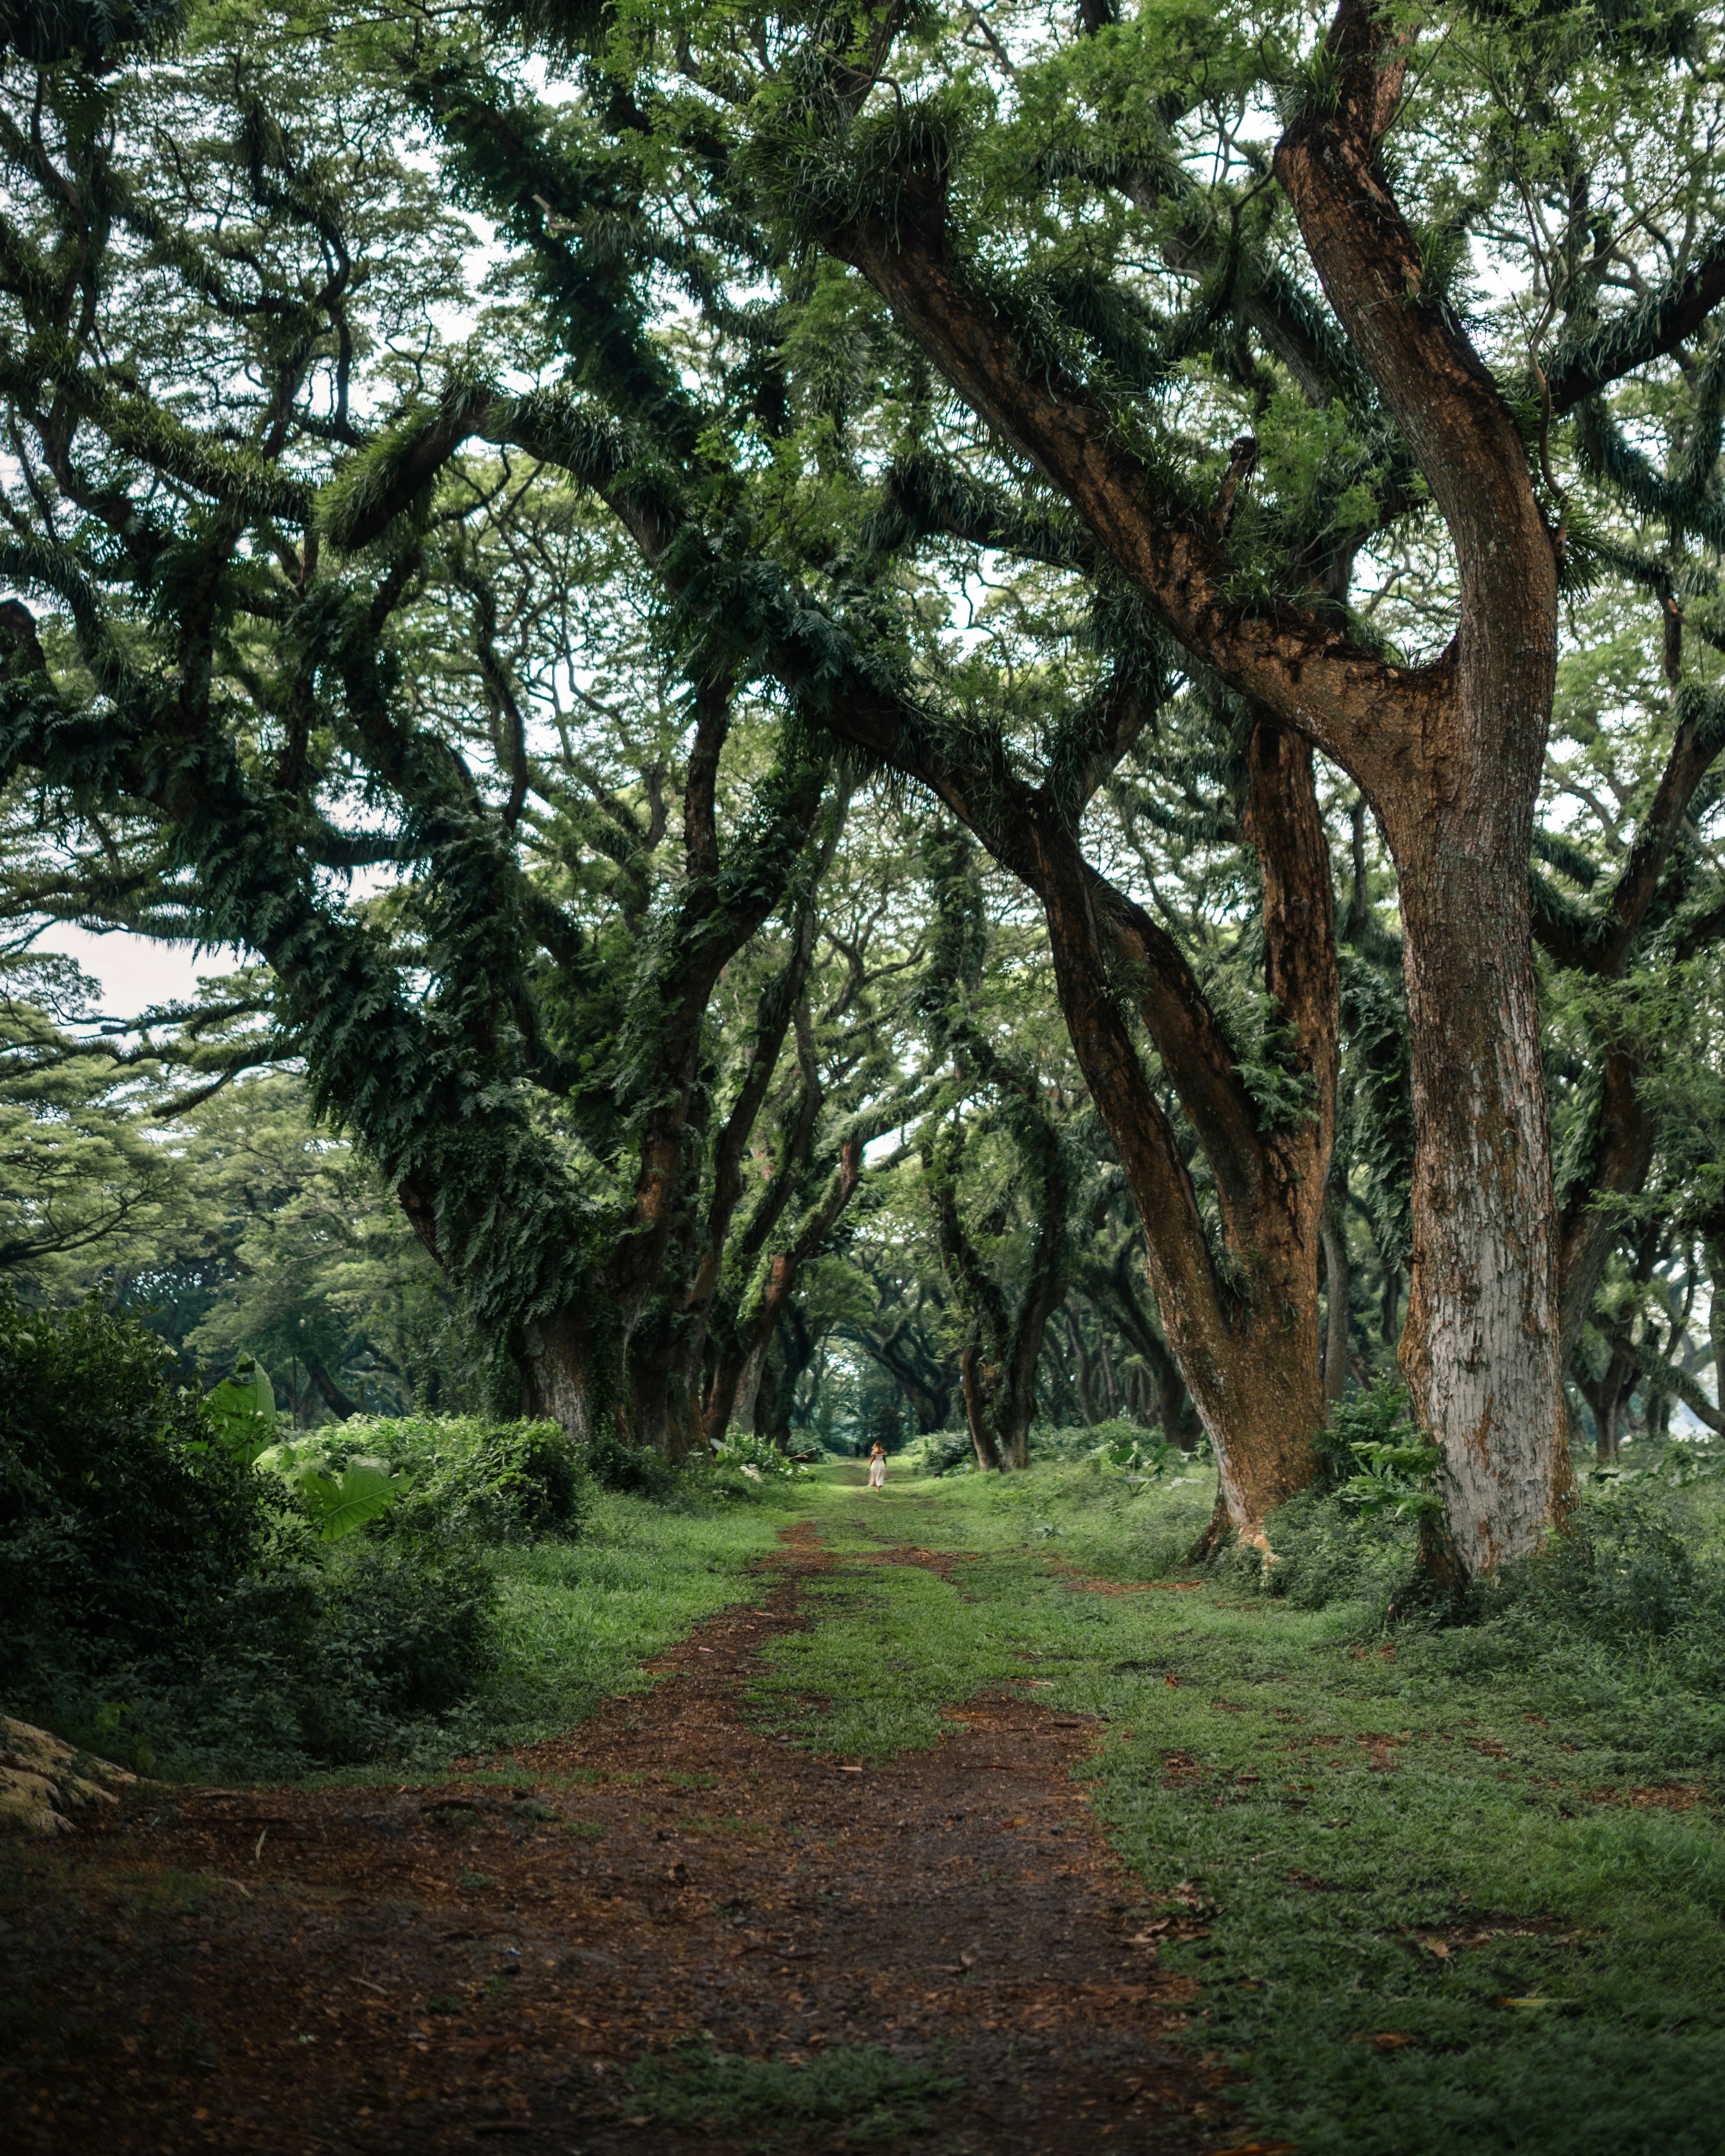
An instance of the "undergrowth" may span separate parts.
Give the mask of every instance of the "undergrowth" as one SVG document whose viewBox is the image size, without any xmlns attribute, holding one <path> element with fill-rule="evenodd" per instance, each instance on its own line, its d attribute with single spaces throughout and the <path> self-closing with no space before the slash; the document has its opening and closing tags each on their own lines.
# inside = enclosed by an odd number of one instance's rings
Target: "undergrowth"
<svg viewBox="0 0 1725 2156">
<path fill-rule="evenodd" d="M 163 1776 L 269 1777 L 436 1766 L 461 1751 L 552 1733 L 638 1677 L 638 1664 L 735 1594 L 734 1576 L 776 1532 L 783 1486 L 719 1461 L 683 1472 L 608 1439 L 578 1450 L 551 1423 L 418 1416 L 356 1419 L 259 1450 L 228 1442 L 220 1405 L 175 1384 L 155 1337 L 95 1300 L 72 1311 L 28 1312 L 0 1302 L 0 1707 L 132 1768 Z M 382 1509 L 338 1540 L 270 1460 L 311 1446 L 323 1471 L 367 1460 L 390 1494 Z"/>
<path fill-rule="evenodd" d="M 1312 1496 L 1278 1514 L 1271 1533 L 1282 1564 L 1232 1558 L 1196 1576 L 1179 1563 L 1214 1496 L 1204 1476 L 1134 1486 L 1083 1463 L 1013 1476 L 893 1481 L 881 1502 L 830 1488 L 822 1506 L 835 1549 L 908 1539 L 967 1557 L 950 1584 L 924 1568 L 880 1567 L 865 1579 L 812 1583 L 824 1620 L 777 1642 L 754 1697 L 762 1720 L 814 1750 L 859 1760 L 973 1737 L 942 1711 L 1006 1682 L 1097 1723 L 1098 1750 L 1082 1771 L 1094 1810 L 1152 1903 L 1209 1904 L 1208 1938 L 1162 1949 L 1163 1964 L 1202 1983 L 1189 2041 L 1224 2057 L 1245 2115 L 1240 2138 L 1293 2141 L 1307 2156 L 1450 2156 L 1455 2149 L 1550 2156 L 1712 2156 L 1725 2082 L 1725 1847 L 1714 1799 L 1725 1785 L 1717 1512 L 1707 1486 L 1589 1491 L 1575 1533 L 1463 1611 L 1404 1613 L 1414 1522 L 1382 1513 L 1358 1522 L 1332 1496 Z"/>
<path fill-rule="evenodd" d="M 845 2122 L 848 2140 L 865 2148 L 895 2141 L 927 2125 L 927 2107 L 956 2093 L 960 2084 L 927 2066 L 897 2058 L 880 2046 L 838 2046 L 802 2061 L 730 2056 L 699 2043 L 683 2046 L 671 2060 L 645 2058 L 627 2070 L 631 2109 L 673 2127 L 704 2133 L 764 2132 L 772 2144 L 783 2135 L 817 2123 Z"/>
</svg>

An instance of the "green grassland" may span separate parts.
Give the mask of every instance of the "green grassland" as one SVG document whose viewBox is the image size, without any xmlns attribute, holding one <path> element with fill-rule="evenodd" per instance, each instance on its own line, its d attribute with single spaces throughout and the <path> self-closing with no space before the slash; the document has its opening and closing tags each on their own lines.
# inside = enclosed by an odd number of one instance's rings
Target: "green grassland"
<svg viewBox="0 0 1725 2156">
<path fill-rule="evenodd" d="M 1626 1620 L 1604 1639 L 1557 1620 L 1535 1588 L 1466 1628 L 1404 1620 L 1384 1637 L 1382 1581 L 1405 1571 L 1405 1548 L 1308 1512 L 1305 1599 L 1320 1601 L 1314 1542 L 1336 1541 L 1328 1574 L 1364 1590 L 1311 1607 L 1266 1591 L 1258 1564 L 1227 1566 L 1196 1590 L 1108 1595 L 1077 1589 L 1050 1557 L 1103 1579 L 1145 1581 L 1163 1573 L 1209 1512 L 1208 1486 L 1134 1491 L 1107 1476 L 1055 1466 L 1012 1477 L 896 1481 L 880 1501 L 834 1481 L 810 1496 L 835 1550 L 901 1540 L 968 1555 L 951 1585 L 926 1569 L 892 1566 L 814 1587 L 833 1611 L 816 1629 L 777 1641 L 754 1698 L 762 1718 L 809 1746 L 865 1759 L 938 1740 L 942 1711 L 1003 1680 L 1033 1677 L 1050 1704 L 1100 1718 L 1101 1748 L 1086 1770 L 1096 1815 L 1151 1894 L 1183 1887 L 1214 1907 L 1208 1939 L 1164 1948 L 1164 1962 L 1202 1980 L 1200 2036 L 1236 2070 L 1253 2127 L 1296 2141 L 1306 2156 L 1489 2150 L 1714 2152 L 1725 2143 L 1725 1839 L 1706 1796 L 1677 1810 L 1645 1797 L 1675 1776 L 1703 1791 L 1717 1770 L 1717 1683 L 1677 1624 L 1640 1639 Z"/>
<path fill-rule="evenodd" d="M 407 1763 L 393 1758 L 307 1779 L 349 1784 L 441 1779 L 451 1755 L 485 1753 L 562 1735 L 607 1697 L 651 1686 L 641 1666 L 690 1633 L 697 1624 L 748 1594 L 744 1575 L 774 1546 L 779 1532 L 808 1493 L 807 1485 L 773 1486 L 747 1502 L 670 1507 L 637 1496 L 600 1490 L 593 1494 L 578 1540 L 554 1537 L 498 1546 L 490 1554 L 498 1592 L 494 1634 L 495 1661 L 472 1699 L 443 1717 L 434 1734 Z"/>
</svg>

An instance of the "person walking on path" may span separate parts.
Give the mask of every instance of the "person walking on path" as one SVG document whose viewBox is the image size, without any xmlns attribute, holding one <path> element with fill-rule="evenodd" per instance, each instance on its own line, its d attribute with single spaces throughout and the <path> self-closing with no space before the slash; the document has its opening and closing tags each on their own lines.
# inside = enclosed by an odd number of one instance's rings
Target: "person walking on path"
<svg viewBox="0 0 1725 2156">
<path fill-rule="evenodd" d="M 886 1478 L 886 1458 L 883 1446 L 878 1442 L 874 1445 L 870 1463 L 868 1481 L 870 1490 L 877 1492 L 883 1489 Z"/>
</svg>

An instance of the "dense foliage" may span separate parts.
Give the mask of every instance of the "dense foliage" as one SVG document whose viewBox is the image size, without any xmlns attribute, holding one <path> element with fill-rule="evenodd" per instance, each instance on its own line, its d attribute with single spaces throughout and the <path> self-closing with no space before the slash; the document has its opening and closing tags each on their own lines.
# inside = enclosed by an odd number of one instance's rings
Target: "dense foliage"
<svg viewBox="0 0 1725 2156">
<path fill-rule="evenodd" d="M 683 10 L 668 41 L 656 9 L 292 16 L 213 8 L 14 38 L 0 87 L 8 419 L 4 871 L 13 912 L 0 1056 L 0 1259 L 34 1305 L 96 1281 L 194 1358 L 262 1359 L 296 1429 L 367 1414 L 547 1414 L 578 1440 L 679 1458 L 732 1429 L 888 1442 L 966 1419 L 979 1459 L 1020 1461 L 1031 1424 L 1133 1419 L 1221 1458 L 1224 1515 L 1247 1537 L 1323 1467 L 1324 1421 L 1400 1347 L 1413 1437 L 1363 1466 L 1466 1569 L 1486 1522 L 1457 1422 L 1474 1379 L 1445 1283 L 1548 1248 L 1551 1394 L 1609 1470 L 1625 1436 L 1717 1421 L 1717 514 L 1720 261 L 1710 29 L 1683 14 L 1458 15 L 1415 53 L 1384 141 L 1353 142 L 1358 67 L 1401 70 L 1369 11 L 1205 21 L 1155 5 L 1060 23 L 1034 12 Z M 1551 580 L 1554 660 L 1458 799 L 1476 823 L 1423 852 L 1450 809 L 1405 794 L 1339 704 L 1321 715 L 1291 680 L 1370 680 L 1382 723 L 1505 644 L 1429 394 L 1436 349 L 1466 353 L 1531 549 L 1522 585 Z M 238 945 L 249 966 L 175 1012 L 95 1014 L 90 984 L 35 946 L 55 919 Z M 1377 347 L 1312 205 L 1322 133 L 1378 174 L 1423 388 Z M 1445 1120 L 1466 1063 L 1517 1070 L 1515 1201 L 1538 1235 L 1435 1200 L 1491 1185 Z M 1500 928 L 1445 947 L 1441 876 L 1486 856 Z M 1523 947 L 1538 961 L 1502 1009 L 1473 950 Z M 1097 446 L 1095 484 L 1073 465 L 1056 411 Z"/>
<path fill-rule="evenodd" d="M 354 1435 L 403 1465 L 404 1497 L 366 1516 L 370 1523 L 332 1542 L 255 1442 L 239 1443 L 198 1392 L 174 1383 L 170 1350 L 134 1321 L 95 1299 L 62 1312 L 0 1306 L 0 1340 L 8 1406 L 0 1443 L 0 1630 L 13 1709 L 43 1712 L 106 1749 L 268 1761 L 355 1760 L 411 1743 L 467 1697 L 495 1659 L 493 1550 L 500 1542 L 579 1532 L 583 1476 L 558 1430 L 516 1423 L 378 1424 Z"/>
<path fill-rule="evenodd" d="M 235 1585 L 263 1553 L 270 1525 L 266 1488 L 216 1441 L 200 1400 L 168 1381 L 169 1353 L 154 1335 L 92 1301 L 63 1313 L 23 1311 L 9 1296 L 0 1301 L 0 1394 L 8 1403 L 0 1430 L 0 1615 L 12 1656 L 76 1666 L 90 1656 L 148 1660 L 181 1668 L 200 1659 Z"/>
</svg>

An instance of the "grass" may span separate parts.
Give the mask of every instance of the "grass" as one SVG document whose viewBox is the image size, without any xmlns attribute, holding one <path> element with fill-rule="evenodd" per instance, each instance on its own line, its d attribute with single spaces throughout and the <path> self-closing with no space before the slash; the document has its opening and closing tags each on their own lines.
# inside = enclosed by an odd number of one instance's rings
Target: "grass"
<svg viewBox="0 0 1725 2156">
<path fill-rule="evenodd" d="M 1106 1595 L 1074 1590 L 1050 1556 L 1105 1579 L 1153 1579 L 1209 1513 L 1207 1486 L 1126 1495 L 1108 1480 L 1049 1467 L 1011 1478 L 896 1483 L 880 1502 L 829 1486 L 818 1500 L 834 1550 L 901 1538 L 968 1555 L 950 1585 L 925 1569 L 889 1566 L 814 1585 L 832 1614 L 814 1629 L 778 1640 L 756 1699 L 762 1718 L 816 1749 L 866 1758 L 937 1742 L 942 1710 L 1006 1679 L 1034 1678 L 1050 1704 L 1100 1717 L 1103 1743 L 1086 1771 L 1095 1813 L 1152 1894 L 1182 1888 L 1214 1905 L 1209 1938 L 1163 1952 L 1204 1984 L 1200 2038 L 1233 2066 L 1254 2131 L 1296 2141 L 1304 2156 L 1450 2156 L 1454 2150 L 1712 2156 L 1725 2094 L 1725 1840 L 1710 1804 L 1679 1810 L 1596 1796 L 1717 1769 L 1704 1671 L 1682 1692 L 1671 1651 L 1574 1638 L 1524 1605 L 1466 1630 L 1380 1633 L 1380 1599 L 1297 1607 L 1224 1570 L 1196 1591 Z M 1685 1729 L 1707 1754 L 1677 1756 Z"/>
<path fill-rule="evenodd" d="M 845 2122 L 847 2139 L 862 2147 L 896 2139 L 927 2124 L 927 2104 L 942 2102 L 959 2086 L 930 2067 L 898 2059 L 878 2046 L 838 2047 L 803 2061 L 744 2058 L 716 2053 L 709 2047 L 690 2046 L 671 2061 L 647 2058 L 628 2070 L 632 2121 L 644 2124 L 649 2118 L 677 2127 L 712 2133 L 765 2129 L 770 2138 L 814 2122 Z"/>
<path fill-rule="evenodd" d="M 443 1719 L 435 1743 L 406 1765 L 398 1758 L 308 1778 L 344 1785 L 444 1779 L 451 1755 L 477 1756 L 562 1734 L 610 1696 L 647 1689 L 653 1681 L 639 1667 L 740 1595 L 743 1574 L 770 1549 L 789 1513 L 776 1487 L 761 1502 L 702 1509 L 671 1508 L 639 1496 L 598 1492 L 580 1539 L 501 1544 L 492 1553 L 501 1593 L 496 1664 L 470 1702 Z M 525 1771 L 511 1768 L 501 1779 L 525 1779 Z"/>
</svg>

